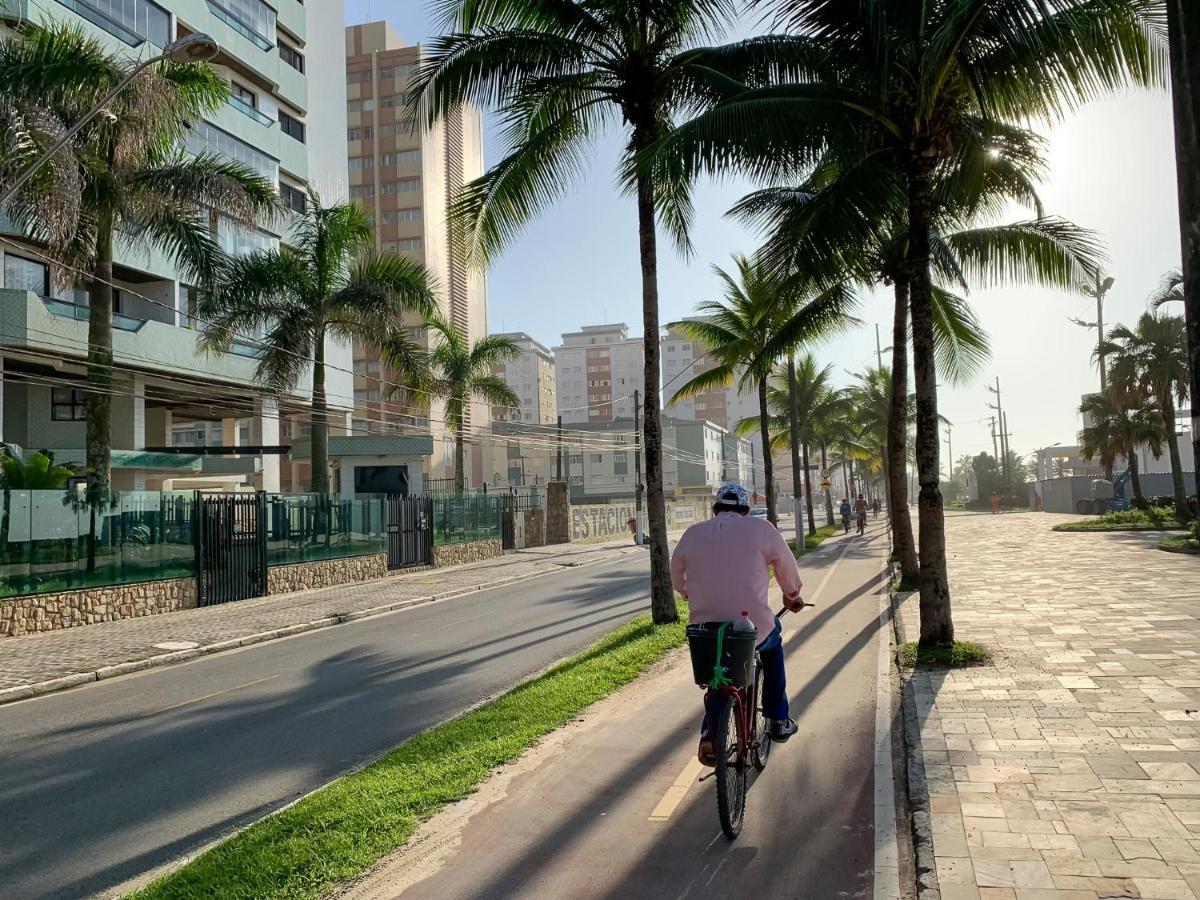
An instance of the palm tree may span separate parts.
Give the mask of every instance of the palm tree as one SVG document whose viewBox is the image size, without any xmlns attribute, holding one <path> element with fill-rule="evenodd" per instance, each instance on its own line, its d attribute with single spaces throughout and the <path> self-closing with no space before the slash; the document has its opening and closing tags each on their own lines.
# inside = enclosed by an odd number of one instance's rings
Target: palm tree
<svg viewBox="0 0 1200 900">
<path fill-rule="evenodd" d="M 1181 270 L 1175 269 L 1165 273 L 1159 285 L 1147 300 L 1150 308 L 1156 310 L 1167 302 L 1186 302 L 1184 291 L 1184 278 Z"/>
<path fill-rule="evenodd" d="M 431 121 L 465 101 L 494 105 L 502 111 L 510 152 L 463 193 L 452 210 L 459 248 L 485 260 L 513 238 L 522 226 L 565 192 L 581 175 L 589 146 L 604 130 L 619 126 L 625 142 L 620 168 L 625 187 L 636 198 L 645 344 L 644 391 L 644 434 L 651 555 L 652 614 L 655 622 L 674 622 L 677 616 L 668 565 L 659 401 L 658 226 L 666 230 L 679 248 L 686 249 L 692 211 L 685 179 L 653 178 L 633 165 L 634 157 L 672 130 L 676 116 L 702 99 L 720 97 L 725 83 L 735 84 L 774 70 L 776 41 L 762 37 L 719 49 L 698 46 L 705 36 L 736 17 L 736 8 L 726 0 L 663 0 L 653 3 L 601 0 L 586 3 L 519 0 L 483 4 L 470 0 L 447 0 L 450 34 L 432 41 L 427 62 L 419 69 L 414 90 Z"/>
<path fill-rule="evenodd" d="M 1011 128 L 1005 139 L 1005 153 L 998 155 L 981 146 L 975 156 L 965 154 L 938 177 L 935 228 L 931 231 L 932 263 L 938 281 L 933 290 L 934 351 L 938 370 L 949 383 L 962 384 L 977 375 L 990 353 L 986 335 L 967 302 L 944 285 L 966 292 L 970 281 L 1075 287 L 1100 262 L 1094 235 L 1058 218 L 1047 217 L 1033 186 L 1042 171 L 1039 140 L 1029 132 Z M 903 177 L 871 157 L 843 167 L 833 158 L 824 160 L 799 187 L 770 187 L 745 196 L 730 213 L 768 233 L 762 253 L 780 267 L 808 269 L 810 277 L 820 277 L 821 269 L 848 272 L 863 285 L 890 285 L 894 293 L 892 391 L 893 404 L 888 436 L 888 494 L 894 548 L 906 583 L 918 583 L 918 561 L 908 509 L 908 487 L 905 464 L 910 410 L 908 406 L 909 274 L 906 206 Z M 1002 213 L 1006 201 L 1028 206 L 1038 218 L 1001 225 L 978 222 Z"/>
<path fill-rule="evenodd" d="M 776 182 L 835 154 L 843 167 L 870 158 L 903 177 L 915 380 L 920 533 L 921 643 L 940 644 L 953 641 L 940 480 L 933 301 L 932 231 L 938 218 L 935 186 L 940 174 L 962 157 L 978 159 L 993 149 L 1002 155 L 1010 121 L 1055 117 L 1105 91 L 1133 83 L 1160 85 L 1164 82 L 1165 57 L 1157 41 L 1157 10 L 1151 5 L 1118 0 L 1074 0 L 1032 5 L 1024 0 L 949 0 L 931 5 L 883 0 L 834 3 L 827 0 L 784 0 L 779 12 L 797 34 L 787 41 L 794 83 L 747 90 L 723 102 L 672 133 L 646 156 L 652 163 L 664 153 L 683 175 L 740 167 Z"/>
<path fill-rule="evenodd" d="M 1119 386 L 1109 385 L 1103 393 L 1092 394 L 1085 397 L 1079 408 L 1080 412 L 1091 419 L 1091 423 L 1079 432 L 1082 456 L 1089 461 L 1099 455 L 1108 480 L 1112 481 L 1114 464 L 1118 455 L 1128 460 L 1135 506 L 1141 508 L 1144 504 L 1138 465 L 1138 447 L 1146 444 L 1156 459 L 1161 456 L 1163 439 L 1167 436 L 1162 415 L 1141 397 L 1121 391 Z"/>
<path fill-rule="evenodd" d="M 706 348 L 709 357 L 717 363 L 714 367 L 694 377 L 674 394 L 673 401 L 738 382 L 741 388 L 756 386 L 759 403 L 759 417 L 769 521 L 777 523 L 768 395 L 768 383 L 779 354 L 767 352 L 779 335 L 782 319 L 789 318 L 789 346 L 793 347 L 827 333 L 842 321 L 850 301 L 848 294 L 838 291 L 810 300 L 793 313 L 794 290 L 783 284 L 758 260 L 739 255 L 734 257 L 736 276 L 714 266 L 713 270 L 724 286 L 725 302 L 708 301 L 699 305 L 698 311 L 703 318 L 681 321 L 670 326 Z"/>
<path fill-rule="evenodd" d="M 329 489 L 327 396 L 325 388 L 327 338 L 377 345 L 382 334 L 400 325 L 402 313 L 413 311 L 425 315 L 434 308 L 434 294 L 422 266 L 396 253 L 374 254 L 374 228 L 369 214 L 356 204 L 323 205 L 319 196 L 310 189 L 306 210 L 293 227 L 289 243 L 274 250 L 260 251 L 226 262 L 218 286 L 203 298 L 201 311 L 206 320 L 200 344 L 210 350 L 227 350 L 241 334 L 262 334 L 263 353 L 256 367 L 255 380 L 274 391 L 296 390 L 311 367 L 311 440 L 312 492 L 325 495 Z"/>
<path fill-rule="evenodd" d="M 18 225 L 63 266 L 82 272 L 90 296 L 89 309 L 86 417 L 86 456 L 90 502 L 104 502 L 110 492 L 113 278 L 114 247 L 118 237 L 147 243 L 172 256 L 182 276 L 200 286 L 211 284 L 223 255 L 212 232 L 211 217 L 219 213 L 246 224 L 274 216 L 279 204 L 273 185 L 240 164 L 206 155 L 188 157 L 179 149 L 190 122 L 212 113 L 227 100 L 230 85 L 206 65 L 164 62 L 142 72 L 87 125 L 44 171 L 17 194 L 6 210 Z M 76 26 L 60 23 L 43 26 L 24 25 L 0 45 L 0 116 L 30 155 L 39 152 L 46 137 L 65 131 L 127 75 L 137 61 L 107 49 Z M 0 187 L 19 170 L 15 164 L 28 154 L 17 154 L 0 169 Z"/>
<path fill-rule="evenodd" d="M 478 398 L 493 406 L 520 407 L 520 397 L 499 377 L 492 374 L 494 365 L 520 357 L 520 348 L 509 338 L 502 335 L 485 336 L 471 344 L 461 330 L 444 316 L 431 315 L 424 326 L 438 337 L 437 344 L 427 356 L 423 367 L 414 378 L 417 389 L 431 400 L 441 400 L 446 402 L 446 424 L 455 434 L 455 491 L 461 494 L 465 489 L 465 430 L 468 406 L 472 400 Z M 395 369 L 412 371 L 415 354 L 412 342 L 403 331 L 396 330 L 387 336 L 380 347 L 381 361 Z"/>
<path fill-rule="evenodd" d="M 1184 317 L 1147 312 L 1140 316 L 1134 328 L 1119 325 L 1110 330 L 1106 339 L 1096 351 L 1112 357 L 1111 382 L 1122 396 L 1138 397 L 1155 402 L 1161 415 L 1170 457 L 1176 516 L 1181 523 L 1191 518 L 1184 482 L 1176 426 L 1176 403 L 1182 403 L 1187 398 L 1188 378 L 1188 352 Z"/>
</svg>

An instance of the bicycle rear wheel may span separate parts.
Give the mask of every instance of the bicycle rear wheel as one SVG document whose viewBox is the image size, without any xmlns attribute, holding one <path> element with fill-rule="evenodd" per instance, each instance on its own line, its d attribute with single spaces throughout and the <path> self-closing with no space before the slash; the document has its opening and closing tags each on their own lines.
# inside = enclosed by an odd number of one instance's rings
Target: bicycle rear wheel
<svg viewBox="0 0 1200 900">
<path fill-rule="evenodd" d="M 715 778 L 717 789 L 718 811 L 722 830 L 729 840 L 737 839 L 743 825 L 746 791 L 746 771 L 739 758 L 737 732 L 737 706 L 731 697 L 722 697 L 713 702 L 711 711 L 715 757 Z"/>
</svg>

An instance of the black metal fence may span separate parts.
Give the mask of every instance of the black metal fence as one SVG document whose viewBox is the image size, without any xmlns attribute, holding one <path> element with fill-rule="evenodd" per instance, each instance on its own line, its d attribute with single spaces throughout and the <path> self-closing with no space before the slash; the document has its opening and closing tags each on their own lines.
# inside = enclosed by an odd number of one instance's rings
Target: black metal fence
<svg viewBox="0 0 1200 900">
<path fill-rule="evenodd" d="M 198 605 L 204 606 L 263 596 L 267 591 L 267 560 L 266 495 L 262 493 L 250 494 L 198 494 L 195 506 L 195 563 Z"/>
</svg>

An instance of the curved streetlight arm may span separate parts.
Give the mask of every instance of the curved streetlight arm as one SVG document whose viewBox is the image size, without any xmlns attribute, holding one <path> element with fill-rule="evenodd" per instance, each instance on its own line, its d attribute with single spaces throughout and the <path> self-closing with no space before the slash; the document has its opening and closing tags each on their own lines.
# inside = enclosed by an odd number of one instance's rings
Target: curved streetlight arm
<svg viewBox="0 0 1200 900">
<path fill-rule="evenodd" d="M 197 62 L 213 58 L 220 50 L 213 38 L 203 34 L 194 33 L 168 44 L 161 53 L 140 62 L 113 88 L 39 157 L 22 170 L 0 196 L 0 208 L 4 207 L 29 179 L 64 147 L 68 144 L 81 129 L 97 115 L 146 68 L 158 62 L 168 59 L 184 62 L 188 61 Z"/>
</svg>

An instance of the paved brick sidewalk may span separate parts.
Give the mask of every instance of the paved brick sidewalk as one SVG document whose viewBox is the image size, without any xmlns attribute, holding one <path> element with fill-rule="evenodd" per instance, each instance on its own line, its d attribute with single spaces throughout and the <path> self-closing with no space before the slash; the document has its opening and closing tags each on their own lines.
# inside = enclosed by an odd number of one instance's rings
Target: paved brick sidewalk
<svg viewBox="0 0 1200 900">
<path fill-rule="evenodd" d="M 1101 898 L 1200 899 L 1200 573 L 1197 559 L 1154 550 L 1157 537 L 1145 534 L 1058 534 L 1050 526 L 1073 517 L 1033 514 L 950 516 L 947 523 L 956 635 L 987 644 L 995 654 L 995 667 L 916 674 L 913 679 L 928 786 L 941 900 L 1097 900 Z M 917 636 L 916 595 L 905 602 L 900 621 L 908 636 Z"/>
<path fill-rule="evenodd" d="M 173 649 L 162 644 L 187 643 L 201 647 L 239 641 L 249 636 L 291 627 L 299 631 L 341 615 L 352 614 L 395 603 L 485 587 L 497 582 L 531 576 L 627 554 L 646 553 L 626 542 L 597 545 L 565 545 L 524 550 L 483 562 L 452 568 L 420 571 L 413 574 L 220 605 L 25 636 L 0 638 L 0 692 L 160 655 Z"/>
</svg>

